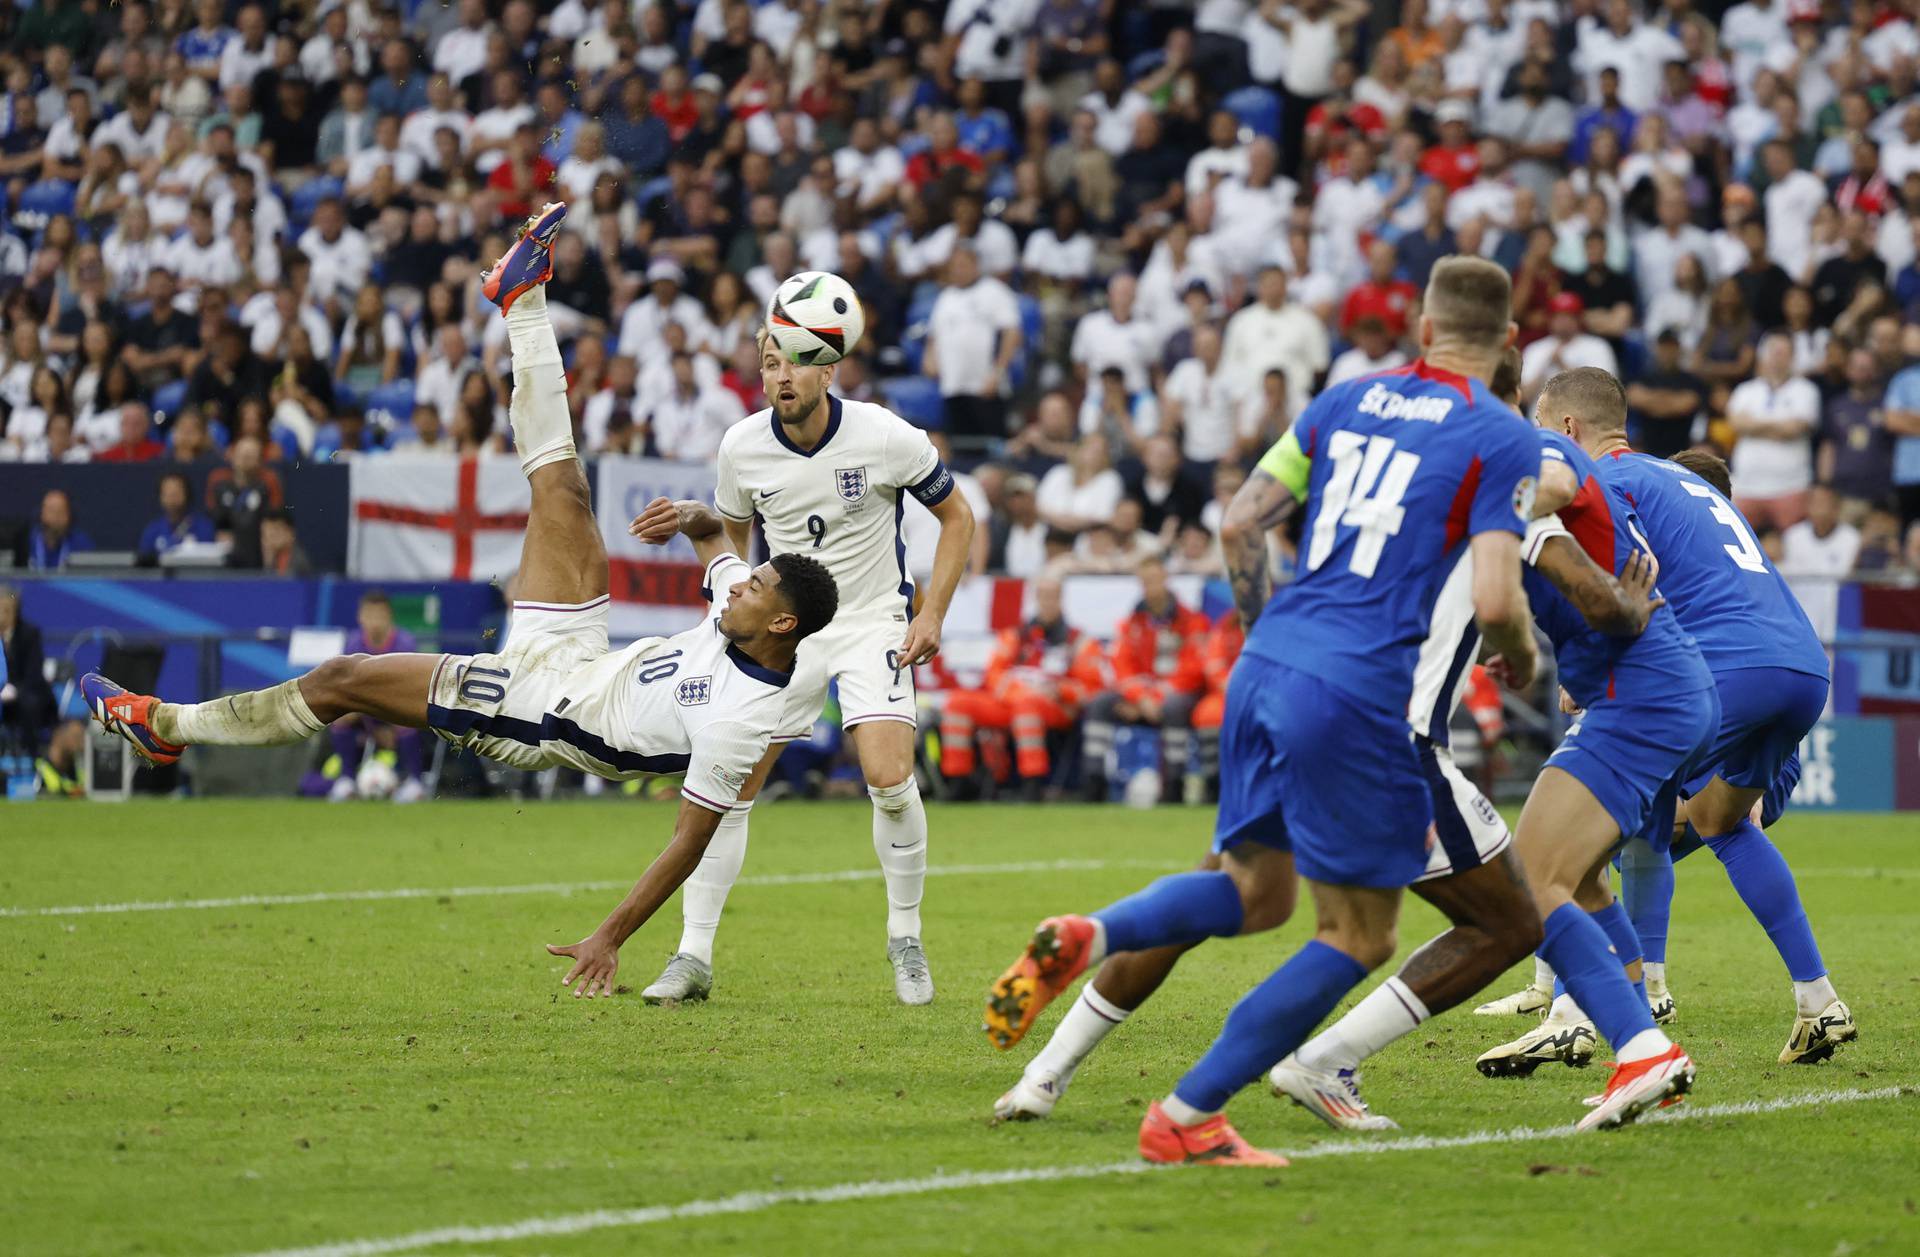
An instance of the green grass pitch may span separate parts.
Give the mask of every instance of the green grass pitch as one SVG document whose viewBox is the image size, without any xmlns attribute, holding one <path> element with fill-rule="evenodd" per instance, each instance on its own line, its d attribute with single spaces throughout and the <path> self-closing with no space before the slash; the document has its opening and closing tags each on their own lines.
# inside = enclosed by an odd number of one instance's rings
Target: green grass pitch
<svg viewBox="0 0 1920 1257">
<path fill-rule="evenodd" d="M 1201 853 L 1209 812 L 935 806 L 926 935 L 940 996 L 928 1009 L 893 1002 L 866 805 L 780 804 L 755 813 L 753 849 L 720 935 L 716 999 L 701 1007 L 649 1009 L 634 995 L 591 1003 L 566 997 L 543 943 L 582 937 L 620 893 L 575 883 L 628 883 L 664 841 L 670 805 L 192 803 L 11 807 L 0 817 L 0 1254 L 225 1254 L 340 1244 L 333 1252 L 428 1254 L 1134 1252 L 1502 1253 L 1570 1242 L 1585 1252 L 1920 1253 L 1920 1018 L 1920 822 L 1900 817 L 1791 816 L 1776 829 L 1863 1038 L 1823 1067 L 1778 1066 L 1792 1008 L 1781 966 L 1710 856 L 1680 866 L 1670 966 L 1682 1039 L 1702 1068 L 1688 1118 L 1605 1135 L 1444 1144 L 1449 1136 L 1568 1125 L 1603 1073 L 1547 1070 L 1526 1081 L 1482 1081 L 1470 1060 L 1522 1026 L 1453 1011 L 1383 1054 L 1367 1071 L 1368 1097 L 1406 1129 L 1374 1141 L 1336 1134 L 1253 1088 L 1229 1112 L 1254 1142 L 1302 1154 L 1288 1171 L 1127 1171 L 1140 1114 L 1210 1042 L 1229 1003 L 1292 951 L 1307 927 L 1207 947 L 1088 1064 L 1051 1122 L 993 1127 L 989 1105 L 1039 1043 L 997 1054 L 978 1030 L 980 996 L 1042 914 L 1095 908 Z M 633 992 L 650 980 L 678 934 L 677 901 L 626 947 L 621 979 Z M 187 907 L 181 901 L 400 890 L 427 894 Z M 562 1218 L 564 1226 L 476 1232 L 424 1247 L 421 1232 Z M 958 1175 L 1083 1169 L 1092 1176 L 952 1185 Z M 1434 913 L 1411 900 L 1401 939 L 1410 949 L 1438 928 Z M 172 907 L 51 916 L 32 909 L 137 901 Z M 776 1194 L 852 1185 L 846 1198 L 783 1203 Z M 1846 1097 L 1762 1112 L 1735 1106 L 1826 1094 Z M 943 1175 L 941 1189 L 906 1192 L 900 1182 Z M 543 883 L 516 894 L 438 892 Z M 664 1207 L 733 1199 L 663 1218 Z"/>
</svg>

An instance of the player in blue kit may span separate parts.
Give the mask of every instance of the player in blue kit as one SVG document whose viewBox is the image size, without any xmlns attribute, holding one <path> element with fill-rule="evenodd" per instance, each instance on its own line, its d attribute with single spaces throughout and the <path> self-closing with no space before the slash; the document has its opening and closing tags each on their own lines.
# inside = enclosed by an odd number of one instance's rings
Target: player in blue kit
<svg viewBox="0 0 1920 1257">
<path fill-rule="evenodd" d="M 1582 712 L 1541 772 L 1517 826 L 1516 847 L 1544 922 L 1543 955 L 1615 1050 L 1617 1064 L 1606 1088 L 1578 1128 L 1616 1127 L 1691 1089 L 1694 1062 L 1654 1024 L 1640 979 L 1638 940 L 1627 914 L 1608 888 L 1606 872 L 1611 854 L 1625 838 L 1670 831 L 1678 781 L 1705 752 L 1720 719 L 1712 675 L 1670 609 L 1658 609 L 1638 638 L 1620 638 L 1594 632 L 1551 586 L 1529 572 L 1526 586 L 1540 626 L 1553 643 L 1563 686 Z M 1543 492 L 1556 502 L 1558 527 L 1543 519 L 1528 535 L 1529 550 L 1563 530 L 1604 570 L 1621 571 L 1634 551 L 1651 552 L 1628 498 L 1579 445 L 1557 430 L 1542 435 L 1549 462 L 1564 462 L 1564 471 L 1543 475 Z M 1591 409 L 1603 383 L 1617 397 L 1620 388 L 1605 372 L 1570 371 L 1551 378 L 1541 396 L 1537 418 Z M 1501 1057 L 1495 1050 L 1476 1063 L 1484 1074 L 1531 1073 L 1532 1062 Z"/>
<path fill-rule="evenodd" d="M 1419 324 L 1423 358 L 1408 368 L 1334 387 L 1317 397 L 1262 464 L 1305 505 L 1299 574 L 1256 621 L 1230 683 L 1221 744 L 1223 786 L 1215 842 L 1222 868 L 1175 875 L 1090 916 L 1050 917 L 990 992 L 985 1018 L 990 1036 L 1022 1035 L 1043 1007 L 1107 952 L 1134 952 L 1271 929 L 1291 916 L 1299 877 L 1307 878 L 1319 923 L 1315 938 L 1234 1007 L 1212 1049 L 1143 1120 L 1138 1146 L 1149 1161 L 1265 1165 L 1285 1163 L 1245 1143 L 1220 1112 L 1233 1094 L 1295 1049 L 1351 988 L 1393 954 L 1401 890 L 1425 872 L 1433 812 L 1427 781 L 1406 721 L 1417 659 L 1444 576 L 1463 552 L 1472 552 L 1474 617 L 1517 685 L 1529 681 L 1537 660 L 1519 576 L 1519 539 L 1531 517 L 1540 456 L 1537 436 L 1488 393 L 1485 384 L 1512 336 L 1510 281 L 1502 268 L 1459 256 L 1435 266 Z"/>
<path fill-rule="evenodd" d="M 1827 657 L 1800 605 L 1724 492 L 1685 466 L 1633 452 L 1625 439 L 1625 399 L 1610 375 L 1587 368 L 1589 387 L 1570 393 L 1564 414 L 1542 415 L 1607 467 L 1608 479 L 1628 496 L 1661 563 L 1660 584 L 1680 625 L 1693 637 L 1715 680 L 1722 718 L 1710 750 L 1680 785 L 1688 825 L 1720 860 L 1735 888 L 1775 945 L 1793 981 L 1796 1017 L 1780 1062 L 1815 1064 L 1858 1035 L 1850 1012 L 1830 981 L 1788 865 L 1753 816 L 1822 712 L 1828 693 Z M 1658 953 L 1664 979 L 1664 947 L 1673 884 L 1667 830 L 1628 847 L 1622 865 L 1623 892 L 1644 947 Z"/>
</svg>

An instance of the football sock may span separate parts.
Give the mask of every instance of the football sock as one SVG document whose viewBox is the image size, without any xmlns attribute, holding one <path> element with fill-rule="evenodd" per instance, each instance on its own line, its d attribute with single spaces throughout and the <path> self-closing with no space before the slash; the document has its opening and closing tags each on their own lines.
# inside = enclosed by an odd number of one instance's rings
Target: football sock
<svg viewBox="0 0 1920 1257">
<path fill-rule="evenodd" d="M 155 704 L 148 721 L 155 736 L 170 743 L 240 746 L 275 746 L 299 743 L 327 727 L 313 713 L 300 689 L 298 678 L 267 689 L 246 692 L 198 704 Z"/>
<path fill-rule="evenodd" d="M 1665 966 L 1663 962 L 1648 961 L 1643 959 L 1643 976 L 1644 982 L 1650 992 L 1664 992 L 1666 988 Z"/>
<path fill-rule="evenodd" d="M 1645 1031 L 1656 1031 L 1646 999 L 1631 985 L 1600 924 L 1573 903 L 1563 903 L 1546 918 L 1542 950 L 1572 996 L 1594 1022 L 1600 1034 L 1614 1047 L 1617 1059 L 1627 1060 L 1626 1046 Z"/>
<path fill-rule="evenodd" d="M 1815 1016 L 1839 998 L 1829 978 L 1825 975 L 1810 981 L 1797 981 L 1793 982 L 1797 1013 L 1803 1016 Z"/>
<path fill-rule="evenodd" d="M 1675 882 L 1672 862 L 1669 856 L 1642 839 L 1627 842 L 1620 853 L 1620 898 L 1638 936 L 1640 953 L 1648 964 L 1664 964 Z"/>
<path fill-rule="evenodd" d="M 1239 891 L 1228 873 L 1217 871 L 1196 871 L 1165 876 L 1138 892 L 1091 915 L 1104 927 L 1106 944 L 1103 954 L 1142 950 L 1174 944 L 1192 943 L 1211 937 L 1229 937 L 1238 934 L 1244 917 Z"/>
<path fill-rule="evenodd" d="M 746 855 L 749 820 L 752 804 L 749 800 L 732 808 L 721 820 L 701 860 L 683 886 L 683 930 L 677 950 L 711 966 L 716 932 L 731 887 L 739 876 Z"/>
<path fill-rule="evenodd" d="M 887 787 L 868 787 L 873 804 L 873 842 L 885 878 L 888 903 L 887 932 L 890 939 L 922 936 L 920 911 L 927 865 L 927 820 L 915 777 L 910 775 L 901 783 Z"/>
<path fill-rule="evenodd" d="M 1619 962 L 1629 973 L 1629 980 L 1644 1001 L 1645 997 L 1644 974 L 1639 980 L 1632 977 L 1631 968 L 1642 960 L 1638 936 L 1621 901 L 1616 898 L 1604 908 L 1589 914 L 1605 933 Z"/>
<path fill-rule="evenodd" d="M 529 476 L 540 467 L 576 457 L 561 356 L 541 285 L 531 288 L 517 298 L 506 316 L 514 379 L 509 414 L 516 449 L 521 457 L 523 472 Z"/>
<path fill-rule="evenodd" d="M 1555 974 L 1551 965 L 1541 956 L 1536 953 L 1534 960 L 1534 971 L 1533 986 L 1540 990 L 1551 991 L 1555 989 Z"/>
<path fill-rule="evenodd" d="M 1827 972 L 1788 865 L 1770 839 L 1749 819 L 1744 818 L 1727 834 L 1703 839 L 1720 860 L 1738 894 L 1774 944 L 1794 981 L 1813 981 Z"/>
<path fill-rule="evenodd" d="M 1234 1094 L 1293 1051 L 1368 972 L 1357 960 L 1315 938 L 1233 1007 L 1219 1036 L 1202 1059 L 1181 1080 L 1174 1090 L 1176 1099 L 1203 1115 L 1221 1110 Z"/>
<path fill-rule="evenodd" d="M 1070 1078 L 1084 1060 L 1103 1039 L 1129 1016 L 1130 1010 L 1120 1008 L 1100 995 L 1089 981 L 1040 1052 L 1029 1064 L 1026 1071 L 1029 1076 L 1051 1075 L 1063 1083 Z"/>
<path fill-rule="evenodd" d="M 1590 1020 L 1573 997 L 1563 991 L 1556 995 L 1549 1008 L 1547 1017 L 1542 1020 L 1579 1021 Z"/>
<path fill-rule="evenodd" d="M 1340 1019 L 1302 1046 L 1295 1056 L 1307 1068 L 1334 1071 L 1357 1068 L 1361 1062 L 1420 1025 L 1430 1014 L 1425 1005 L 1398 976 L 1394 976 L 1370 993 Z"/>
</svg>

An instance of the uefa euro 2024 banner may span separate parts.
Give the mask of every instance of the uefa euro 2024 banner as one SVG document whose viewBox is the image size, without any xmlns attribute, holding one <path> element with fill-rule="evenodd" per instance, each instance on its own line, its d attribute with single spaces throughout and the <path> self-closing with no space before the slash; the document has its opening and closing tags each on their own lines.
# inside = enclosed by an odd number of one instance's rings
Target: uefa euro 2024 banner
<svg viewBox="0 0 1920 1257">
<path fill-rule="evenodd" d="M 403 452 L 353 462 L 350 467 L 351 523 L 348 570 L 356 578 L 385 581 L 477 580 L 509 583 L 519 564 L 530 501 L 529 488 L 515 456 L 458 460 L 407 455 Z M 627 535 L 627 525 L 654 496 L 711 501 L 715 478 L 710 467 L 650 459 L 605 458 L 594 469 L 596 514 L 609 556 L 613 636 L 618 639 L 682 630 L 691 622 L 690 609 L 698 607 L 701 569 L 689 542 L 678 537 L 665 547 L 648 546 Z"/>
</svg>

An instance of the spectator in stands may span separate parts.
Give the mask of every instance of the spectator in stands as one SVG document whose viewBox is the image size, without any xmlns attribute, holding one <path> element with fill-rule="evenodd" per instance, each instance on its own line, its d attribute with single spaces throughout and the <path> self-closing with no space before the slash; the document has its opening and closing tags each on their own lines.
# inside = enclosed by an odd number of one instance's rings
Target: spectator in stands
<svg viewBox="0 0 1920 1257">
<path fill-rule="evenodd" d="M 269 574 L 284 577 L 299 577 L 313 574 L 311 562 L 297 540 L 292 512 L 284 507 L 271 507 L 261 514 L 259 525 L 260 569 Z"/>
<path fill-rule="evenodd" d="M 361 716 L 348 716 L 329 725 L 328 735 L 340 767 L 328 798 L 335 802 L 355 798 L 357 776 L 366 753 L 389 748 L 396 757 L 396 775 L 400 782 L 392 798 L 398 803 L 414 802 L 424 797 L 421 731 L 390 726 Z M 356 613 L 356 626 L 347 636 L 343 654 L 377 655 L 411 653 L 419 649 L 414 635 L 396 624 L 391 599 L 383 590 L 373 589 L 361 594 Z"/>
<path fill-rule="evenodd" d="M 1037 479 L 1053 467 L 1070 459 L 1078 439 L 1077 416 L 1065 392 L 1053 390 L 1043 394 L 1034 409 L 1031 421 L 1008 441 L 1005 455 L 1008 460 Z"/>
<path fill-rule="evenodd" d="M 150 563 L 186 543 L 212 544 L 215 535 L 212 520 L 192 508 L 192 485 L 185 474 L 173 470 L 162 475 L 158 487 L 159 515 L 144 528 L 136 550 L 142 560 Z"/>
<path fill-rule="evenodd" d="M 704 382 L 696 378 L 694 356 L 683 351 L 674 353 L 670 365 L 672 381 L 670 389 L 652 403 L 646 418 L 657 454 L 664 458 L 687 463 L 712 464 L 727 430 L 746 415 L 737 397 L 719 384 L 717 378 Z"/>
<path fill-rule="evenodd" d="M 1823 578 L 1838 581 L 1853 571 L 1861 546 L 1860 530 L 1840 518 L 1840 498 L 1831 485 L 1817 482 L 1807 493 L 1806 518 L 1783 530 L 1781 571 L 1788 576 Z"/>
<path fill-rule="evenodd" d="M 1552 298 L 1549 306 L 1551 313 L 1548 335 L 1528 346 L 1522 356 L 1522 391 L 1524 400 L 1530 405 L 1551 376 L 1578 367 L 1596 367 L 1612 373 L 1617 373 L 1617 364 L 1611 348 L 1606 341 L 1583 330 L 1582 318 L 1585 308 L 1581 298 L 1572 292 L 1563 292 Z"/>
<path fill-rule="evenodd" d="M 64 489 L 48 489 L 42 496 L 36 525 L 29 532 L 25 565 L 34 570 L 49 571 L 64 568 L 73 554 L 94 550 L 91 537 L 75 526 L 71 501 Z"/>
<path fill-rule="evenodd" d="M 1046 565 L 1048 526 L 1039 513 L 1036 500 L 1037 484 L 1033 477 L 1023 472 L 1016 472 L 1006 477 L 1003 490 L 1003 509 L 989 515 L 987 568 L 1019 580 L 1039 575 Z"/>
<path fill-rule="evenodd" d="M 1288 300 L 1288 278 L 1283 268 L 1270 264 L 1258 271 L 1256 301 L 1242 308 L 1227 323 L 1223 347 L 1223 359 L 1230 376 L 1243 391 L 1257 390 L 1267 369 L 1278 369 L 1285 375 L 1290 392 L 1299 397 L 1311 397 L 1314 378 L 1330 364 L 1330 347 L 1325 326 L 1302 305 Z"/>
<path fill-rule="evenodd" d="M 1805 518 L 1813 468 L 1812 436 L 1820 418 L 1820 395 L 1813 382 L 1792 374 L 1792 343 L 1783 335 L 1771 334 L 1762 340 L 1758 355 L 1758 376 L 1734 389 L 1727 403 L 1728 417 L 1737 440 L 1731 463 L 1739 508 L 1756 526 L 1784 529 Z"/>
<path fill-rule="evenodd" d="M 206 352 L 190 377 L 185 403 L 208 412 L 230 417 L 236 414 L 243 399 L 267 397 L 273 377 L 268 364 L 253 354 L 245 334 L 238 324 L 222 321 L 218 332 L 209 339 Z"/>
<path fill-rule="evenodd" d="M 1710 301 L 1704 335 L 1690 356 L 1689 370 L 1708 385 L 1708 408 L 1715 413 L 1725 413 L 1732 389 L 1752 376 L 1760 330 L 1747 303 L 1741 284 L 1732 277 L 1719 282 Z"/>
<path fill-rule="evenodd" d="M 453 441 L 444 428 L 438 408 L 430 404 L 415 403 L 409 425 L 397 435 L 391 448 L 397 453 L 404 453 L 411 456 L 452 457 L 455 453 Z"/>
<path fill-rule="evenodd" d="M 1164 562 L 1150 557 L 1136 568 L 1142 591 L 1141 603 L 1118 627 L 1108 657 L 1112 688 L 1087 701 L 1083 740 L 1085 790 L 1088 799 L 1105 799 L 1116 724 L 1141 724 L 1161 729 L 1162 798 L 1174 798 L 1187 768 L 1192 713 L 1205 685 L 1202 645 L 1210 626 L 1205 617 L 1179 603 L 1169 586 Z"/>
<path fill-rule="evenodd" d="M 1242 419 L 1247 414 L 1245 384 L 1228 370 L 1223 360 L 1220 333 L 1211 326 L 1199 328 L 1193 337 L 1194 355 L 1178 364 L 1167 376 L 1160 393 L 1161 432 L 1178 438 L 1180 452 L 1189 464 L 1202 474 L 1221 458 L 1246 459 L 1260 441 L 1260 432 L 1244 429 Z"/>
<path fill-rule="evenodd" d="M 995 276 L 982 274 L 976 249 L 969 243 L 958 243 L 947 262 L 947 280 L 928 317 L 928 334 L 923 361 L 924 373 L 938 381 L 945 408 L 948 430 L 956 437 L 969 442 L 999 438 L 1006 434 L 1006 401 L 1010 370 L 1023 345 L 1020 310 L 1013 292 Z"/>
<path fill-rule="evenodd" d="M 30 750 L 39 745 L 42 733 L 55 713 L 55 698 L 46 677 L 43 638 L 40 628 L 23 617 L 20 591 L 11 585 L 0 585 L 0 655 L 4 660 L 5 683 L 9 691 L 0 707 L 0 718 L 16 740 Z"/>
<path fill-rule="evenodd" d="M 1351 337 L 1359 320 L 1369 317 L 1379 321 L 1396 340 L 1406 335 L 1409 315 L 1419 299 L 1419 294 L 1410 282 L 1396 276 L 1398 261 L 1394 245 L 1384 240 L 1376 240 L 1367 251 L 1368 278 L 1350 290 L 1341 308 L 1340 330 L 1343 335 Z"/>
<path fill-rule="evenodd" d="M 1693 444 L 1693 428 L 1707 401 L 1707 385 L 1682 366 L 1682 344 L 1678 333 L 1670 328 L 1660 332 L 1654 341 L 1650 364 L 1628 385 L 1626 393 L 1634 443 L 1637 449 L 1665 459 Z"/>
<path fill-rule="evenodd" d="M 1146 437 L 1160 430 L 1160 417 L 1157 398 L 1149 388 L 1129 393 L 1125 371 L 1115 364 L 1100 371 L 1096 387 L 1089 390 L 1079 412 L 1078 426 L 1081 433 L 1098 433 L 1105 441 L 1110 462 L 1130 463 L 1136 458 Z"/>
<path fill-rule="evenodd" d="M 227 450 L 228 465 L 210 472 L 205 491 L 208 513 L 216 527 L 216 539 L 229 546 L 233 565 L 242 568 L 260 567 L 260 522 L 264 511 L 283 505 L 284 494 L 278 474 L 263 465 L 261 441 L 252 436 L 236 436 Z"/>
<path fill-rule="evenodd" d="M 1122 477 L 1112 468 L 1106 439 L 1097 432 L 1084 435 L 1077 444 L 1071 461 L 1055 466 L 1040 480 L 1037 490 L 1038 513 L 1051 528 L 1074 534 L 1110 519 L 1123 493 Z"/>
<path fill-rule="evenodd" d="M 213 458 L 218 454 L 201 413 L 189 407 L 176 416 L 168 434 L 168 454 L 173 463 L 186 465 Z"/>
<path fill-rule="evenodd" d="M 124 360 L 148 389 L 188 376 L 197 364 L 200 341 L 197 321 L 180 312 L 175 303 L 178 292 L 176 277 L 168 265 L 156 261 L 146 274 L 147 312 L 133 319 L 128 328 Z"/>
<path fill-rule="evenodd" d="M 1845 373 L 1846 389 L 1826 399 L 1818 435 L 1817 470 L 1820 480 L 1831 485 L 1839 498 L 1839 514 L 1847 523 L 1858 526 L 1872 505 L 1886 502 L 1891 495 L 1896 438 L 1885 405 L 1886 391 L 1873 353 L 1861 347 L 1847 352 Z"/>
<path fill-rule="evenodd" d="M 1163 545 L 1170 544 L 1181 525 L 1199 522 L 1206 500 L 1203 483 L 1182 461 L 1180 448 L 1171 435 L 1163 432 L 1148 438 L 1144 444 L 1139 470 L 1125 477 L 1125 491 L 1128 498 L 1138 503 L 1142 511 L 1142 527 L 1161 538 Z"/>
<path fill-rule="evenodd" d="M 1356 320 L 1350 331 L 1353 344 L 1333 360 L 1325 382 L 1327 387 L 1363 376 L 1395 369 L 1406 364 L 1409 359 L 1383 321 L 1376 317 L 1366 316 Z"/>
<path fill-rule="evenodd" d="M 152 418 L 146 406 L 139 401 L 131 401 L 120 407 L 120 437 L 115 444 L 95 453 L 95 460 L 101 462 L 145 463 L 159 460 L 166 455 L 166 447 L 155 438 Z"/>
<path fill-rule="evenodd" d="M 1081 319 L 1073 335 L 1070 356 L 1077 378 L 1084 384 L 1091 384 L 1108 366 L 1120 369 L 1129 394 L 1139 393 L 1148 386 L 1148 369 L 1158 347 L 1154 328 L 1136 313 L 1137 279 L 1130 273 L 1115 274 L 1107 286 L 1107 308 L 1089 313 Z"/>
</svg>

